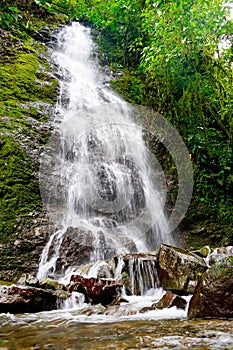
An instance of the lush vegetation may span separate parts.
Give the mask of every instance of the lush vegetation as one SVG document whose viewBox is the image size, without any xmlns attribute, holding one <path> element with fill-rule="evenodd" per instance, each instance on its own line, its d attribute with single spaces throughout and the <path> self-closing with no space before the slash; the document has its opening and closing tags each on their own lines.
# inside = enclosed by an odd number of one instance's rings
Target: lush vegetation
<svg viewBox="0 0 233 350">
<path fill-rule="evenodd" d="M 164 0 L 158 1 L 142 0 L 42 0 L 4 1 L 0 13 L 0 25 L 3 29 L 25 31 L 33 30 L 35 12 L 30 10 L 38 4 L 37 17 L 46 10 L 57 13 L 65 13 L 70 20 L 77 19 L 91 25 L 100 47 L 107 55 L 107 62 L 112 68 L 123 72 L 123 76 L 113 83 L 114 88 L 124 95 L 129 101 L 152 108 L 165 116 L 178 130 L 186 144 L 193 162 L 195 177 L 195 186 L 192 204 L 188 216 L 190 228 L 195 221 L 217 222 L 221 227 L 228 227 L 224 243 L 229 243 L 233 236 L 230 226 L 232 222 L 232 196 L 233 189 L 232 160 L 232 149 L 233 75 L 232 67 L 233 59 L 232 41 L 233 25 L 229 17 L 229 9 L 222 0 L 193 0 Z M 213 234 L 213 243 L 216 238 Z"/>
</svg>

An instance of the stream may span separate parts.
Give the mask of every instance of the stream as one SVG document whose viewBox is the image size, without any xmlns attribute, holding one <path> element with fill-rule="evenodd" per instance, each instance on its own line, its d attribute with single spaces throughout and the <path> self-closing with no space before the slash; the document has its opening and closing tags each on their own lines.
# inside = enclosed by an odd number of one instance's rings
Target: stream
<svg viewBox="0 0 233 350">
<path fill-rule="evenodd" d="M 144 318 L 142 314 L 138 317 L 129 316 L 118 318 L 116 316 L 107 318 L 100 315 L 95 315 L 94 317 L 77 315 L 77 311 L 73 310 L 65 310 L 46 313 L 15 315 L 0 315 L 0 322 L 1 327 L 0 340 L 0 349 L 18 350 L 51 349 L 57 350 L 62 349 L 70 350 L 81 349 L 150 349 L 173 349 L 228 350 L 233 349 L 233 326 L 232 321 L 227 320 L 189 320 L 183 315 L 179 317 L 176 310 L 172 310 L 148 317 Z M 171 318 L 172 313 L 175 318 Z"/>
</svg>

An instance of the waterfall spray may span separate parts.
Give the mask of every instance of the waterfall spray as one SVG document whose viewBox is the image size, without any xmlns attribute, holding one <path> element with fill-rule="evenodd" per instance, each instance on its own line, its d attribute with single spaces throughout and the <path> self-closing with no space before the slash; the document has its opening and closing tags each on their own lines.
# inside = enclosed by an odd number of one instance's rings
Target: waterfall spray
<svg viewBox="0 0 233 350">
<path fill-rule="evenodd" d="M 58 68 L 60 91 L 54 114 L 54 131 L 41 158 L 40 177 L 40 185 L 43 201 L 51 217 L 58 229 L 50 238 L 42 253 L 38 274 L 40 280 L 49 275 L 58 277 L 64 275 L 67 267 L 110 258 L 114 255 L 139 251 L 143 252 L 157 249 L 161 243 L 175 245 L 176 243 L 170 232 L 169 224 L 164 209 L 166 197 L 166 187 L 165 178 L 161 167 L 149 150 L 143 139 L 143 130 L 137 120 L 137 109 L 125 102 L 106 85 L 106 75 L 98 64 L 96 56 L 96 47 L 91 38 L 90 30 L 77 23 L 63 28 L 58 35 L 56 47 L 53 52 L 53 60 Z"/>
</svg>

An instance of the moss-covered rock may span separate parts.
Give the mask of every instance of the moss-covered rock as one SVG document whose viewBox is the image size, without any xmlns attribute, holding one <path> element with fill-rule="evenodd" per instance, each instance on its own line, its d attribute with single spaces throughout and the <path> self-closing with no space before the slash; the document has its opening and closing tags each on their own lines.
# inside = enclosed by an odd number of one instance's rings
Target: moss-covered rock
<svg viewBox="0 0 233 350">
<path fill-rule="evenodd" d="M 230 256 L 215 263 L 204 273 L 197 286 L 194 293 L 189 305 L 188 316 L 191 318 L 233 318 L 233 256 Z"/>
<path fill-rule="evenodd" d="M 35 34 L 46 22 L 49 17 L 51 27 L 59 25 L 59 18 L 38 7 L 33 1 L 27 9 L 34 19 L 30 22 L 30 28 L 26 30 L 23 25 L 15 27 L 11 26 L 10 31 L 0 28 L 0 158 L 0 275 L 2 279 L 7 280 L 15 279 L 23 272 L 35 272 L 39 262 L 39 258 L 47 237 L 51 231 L 53 226 L 46 214 L 42 209 L 42 203 L 40 195 L 38 175 L 40 155 L 49 136 L 50 130 L 50 123 L 57 94 L 58 82 L 53 74 L 54 70 L 50 62 L 49 51 L 45 44 L 34 39 Z M 21 6 L 18 0 L 14 5 Z"/>
</svg>

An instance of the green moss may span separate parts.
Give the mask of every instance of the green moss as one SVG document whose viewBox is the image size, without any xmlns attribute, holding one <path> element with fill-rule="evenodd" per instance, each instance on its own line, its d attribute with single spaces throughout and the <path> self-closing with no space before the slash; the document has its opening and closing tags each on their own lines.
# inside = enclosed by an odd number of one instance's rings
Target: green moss
<svg viewBox="0 0 233 350">
<path fill-rule="evenodd" d="M 136 73 L 126 69 L 122 71 L 122 76 L 116 80 L 111 81 L 111 86 L 119 93 L 128 101 L 132 103 L 141 104 L 143 104 L 143 102 L 145 86 L 139 74 Z"/>
<path fill-rule="evenodd" d="M 10 282 L 0 280 L 0 285 L 5 286 L 9 286 L 13 284 L 14 283 Z"/>
<path fill-rule="evenodd" d="M 57 81 L 51 78 L 49 84 L 43 84 L 43 82 L 47 82 L 48 78 L 40 81 L 37 81 L 38 72 L 39 68 L 39 60 L 33 53 L 27 54 L 22 53 L 18 55 L 17 60 L 13 63 L 7 63 L 0 67 L 0 89 L 1 99 L 0 106 L 3 107 L 3 105 L 7 106 L 11 105 L 15 105 L 18 100 L 20 103 L 27 102 L 32 102 L 41 99 L 46 102 L 53 103 L 56 95 Z M 1 107 L 1 109 L 1 115 L 3 112 Z"/>
<path fill-rule="evenodd" d="M 35 119 L 42 123 L 47 121 L 48 117 L 37 106 L 38 102 L 54 104 L 57 93 L 57 80 L 46 73 L 48 69 L 48 64 L 45 60 L 40 58 L 46 54 L 46 46 L 36 42 L 26 34 L 24 42 L 20 41 L 13 34 L 11 38 L 13 45 L 9 44 L 1 59 L 0 72 L 0 126 L 1 130 L 0 147 L 0 243 L 6 242 L 17 232 L 18 218 L 27 214 L 41 207 L 41 200 L 40 196 L 39 185 L 34 176 L 34 166 L 17 141 L 16 135 L 22 135 L 19 137 L 34 137 L 41 144 L 45 144 L 50 136 L 45 132 L 39 135 L 37 129 L 32 127 L 31 118 Z M 10 252 L 7 252 L 5 258 L 1 255 L 1 264 L 9 263 L 9 258 Z"/>
<path fill-rule="evenodd" d="M 1 156 L 0 161 L 0 204 L 1 208 L 0 221 L 0 240 L 6 242 L 15 231 L 16 227 L 16 218 L 21 215 L 25 214 L 34 209 L 38 209 L 41 204 L 40 195 L 38 185 L 35 181 L 34 177 L 32 176 L 33 170 L 29 160 L 25 154 L 21 151 L 18 143 L 13 140 L 10 136 L 1 137 L 0 146 L 0 152 Z"/>
</svg>

